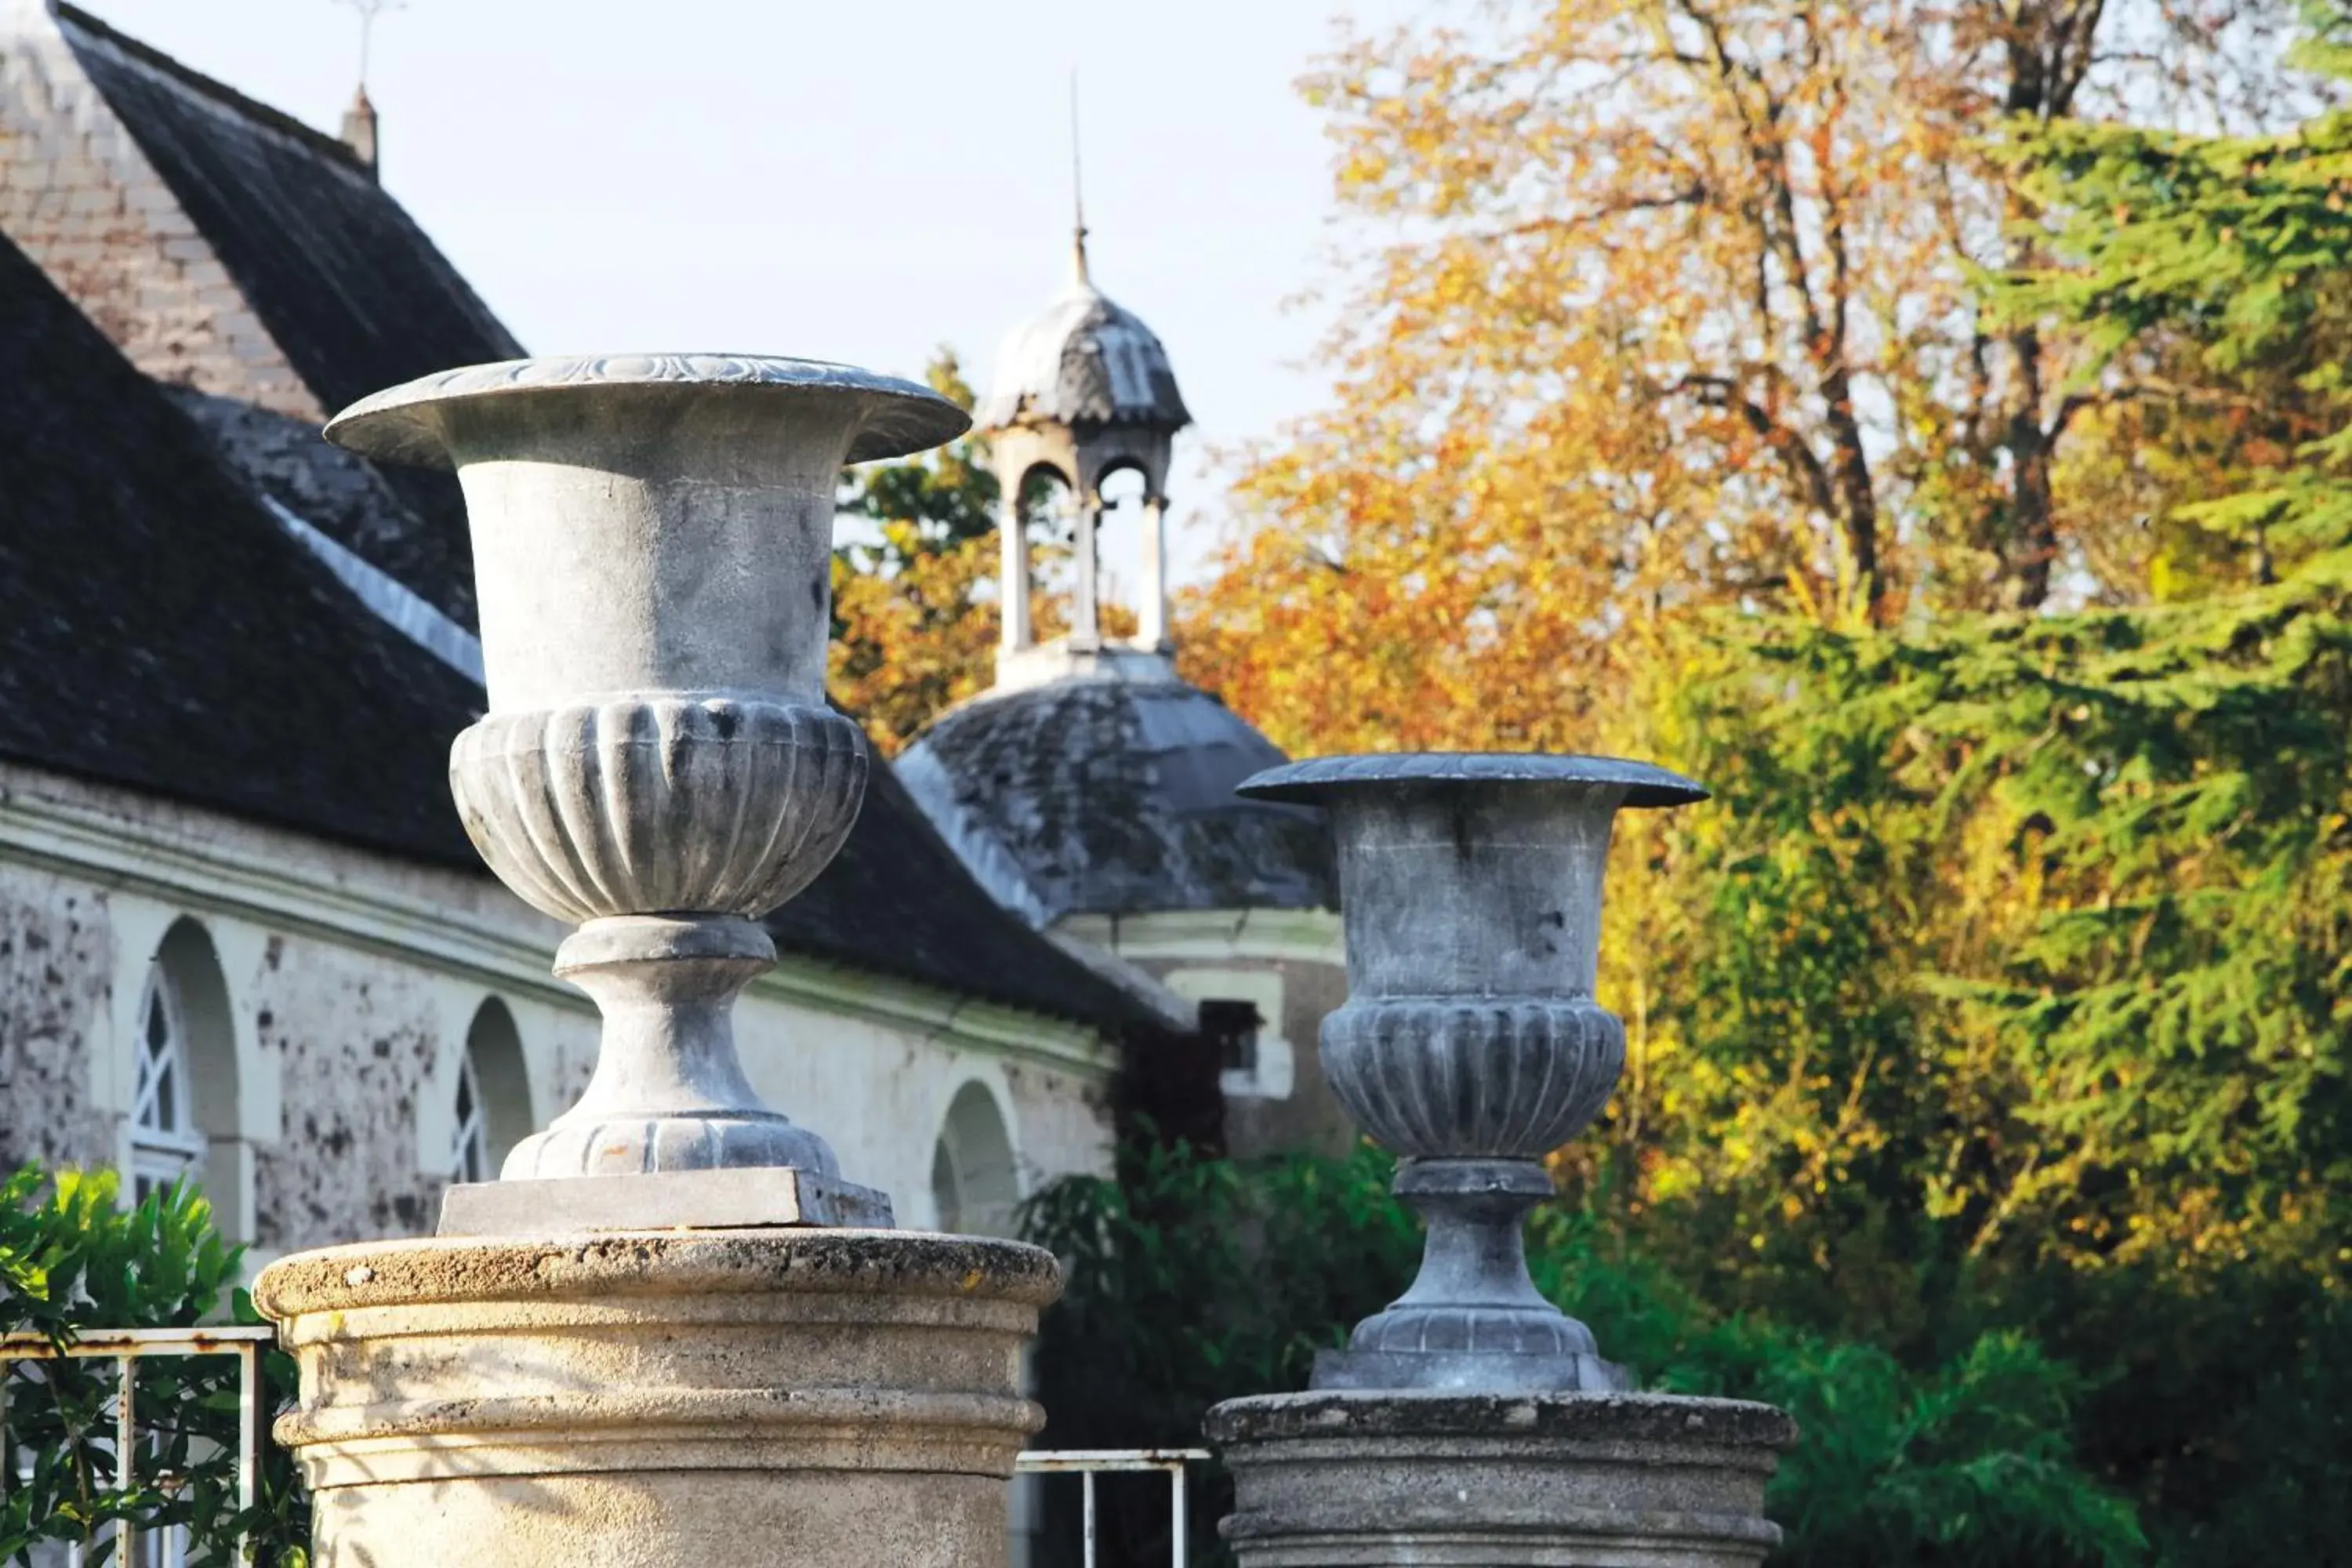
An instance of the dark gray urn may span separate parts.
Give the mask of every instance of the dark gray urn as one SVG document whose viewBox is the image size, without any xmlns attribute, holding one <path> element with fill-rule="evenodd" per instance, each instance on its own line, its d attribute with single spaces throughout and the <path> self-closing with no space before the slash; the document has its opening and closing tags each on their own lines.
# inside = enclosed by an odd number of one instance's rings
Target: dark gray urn
<svg viewBox="0 0 2352 1568">
<path fill-rule="evenodd" d="M 1222 1526 L 1242 1568 L 1388 1568 L 1405 1563 L 1467 1568 L 1755 1568 L 1780 1540 L 1763 1510 L 1764 1487 L 1797 1430 L 1786 1414 L 1759 1404 L 1632 1392 L 1627 1373 L 1601 1360 L 1590 1331 L 1540 1298 L 1528 1276 L 1521 1228 L 1528 1212 L 1552 1192 L 1542 1157 L 1588 1127 L 1612 1091 L 1623 1064 L 1622 1026 L 1593 999 L 1605 862 L 1615 813 L 1703 799 L 1692 782 L 1642 763 L 1565 756 L 1402 755 L 1309 761 L 1257 775 L 1243 794 L 1326 807 L 1336 832 L 1351 996 L 1322 1026 L 1326 1077 L 1368 1133 L 1400 1156 L 1395 1188 L 1428 1222 L 1423 1268 L 1404 1297 L 1357 1327 L 1348 1348 L 1318 1356 L 1310 1391 L 1233 1399 L 1209 1412 L 1205 1431 L 1235 1480 L 1235 1510 Z"/>
<path fill-rule="evenodd" d="M 1413 754 L 1313 759 L 1255 775 L 1239 794 L 1327 807 L 1336 831 L 1350 996 L 1321 1026 L 1321 1059 L 1331 1087 L 1361 1128 L 1400 1158 L 1394 1190 L 1427 1221 L 1421 1272 L 1402 1299 L 1357 1327 L 1348 1349 L 1318 1356 L 1316 1389 L 1621 1390 L 1630 1378 L 1601 1358 L 1591 1331 L 1542 1299 L 1528 1278 L 1521 1233 L 1528 1212 L 1553 1193 L 1542 1157 L 1585 1130 L 1607 1102 L 1624 1064 L 1622 1024 L 1593 998 L 1606 859 L 1616 812 L 1703 800 L 1706 792 L 1687 779 L 1649 764 L 1575 755 Z"/>
</svg>

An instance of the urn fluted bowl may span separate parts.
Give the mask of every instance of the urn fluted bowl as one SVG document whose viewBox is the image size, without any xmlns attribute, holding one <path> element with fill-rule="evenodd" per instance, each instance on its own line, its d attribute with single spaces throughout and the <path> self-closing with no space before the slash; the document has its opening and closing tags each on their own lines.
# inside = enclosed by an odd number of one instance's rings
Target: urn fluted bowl
<svg viewBox="0 0 2352 1568">
<path fill-rule="evenodd" d="M 1243 795 L 1326 807 L 1336 833 L 1350 996 L 1321 1025 L 1320 1058 L 1335 1095 L 1371 1138 L 1401 1157 L 1395 1190 L 1428 1219 L 1423 1269 L 1404 1297 L 1356 1328 L 1348 1351 L 1318 1356 L 1317 1388 L 1612 1389 L 1625 1374 L 1601 1360 L 1591 1332 L 1536 1293 L 1525 1266 L 1521 1226 L 1527 1212 L 1552 1192 L 1541 1158 L 1584 1130 L 1603 1108 L 1622 1070 L 1622 1024 L 1594 999 L 1603 877 L 1615 813 L 1705 798 L 1693 782 L 1651 764 L 1581 755 L 1403 754 L 1311 759 L 1260 773 L 1240 786 Z"/>
<path fill-rule="evenodd" d="M 1700 785 L 1652 764 L 1591 757 L 1473 753 L 1316 758 L 1256 774 L 1240 791 L 1254 797 L 1324 805 L 1337 833 L 1350 998 L 1322 1024 L 1321 1057 L 1335 1094 L 1367 1132 L 1395 1153 L 1418 1158 L 1539 1158 L 1580 1132 L 1603 1107 L 1623 1067 L 1622 1024 L 1594 1000 L 1603 879 L 1613 818 L 1620 808 L 1668 805 L 1705 798 Z"/>
<path fill-rule="evenodd" d="M 488 716 L 458 737 L 452 748 L 451 784 L 467 835 L 526 902 L 576 923 L 620 912 L 696 910 L 755 917 L 789 900 L 832 859 L 855 823 L 868 763 L 856 724 L 821 709 L 738 697 L 655 696 Z"/>
<path fill-rule="evenodd" d="M 803 889 L 835 856 L 856 823 L 869 765 L 861 731 L 824 701 L 835 489 L 844 463 L 905 455 L 952 438 L 970 426 L 962 411 L 924 387 L 840 365 L 735 354 L 648 354 L 521 361 L 449 371 L 365 398 L 329 424 L 328 438 L 374 458 L 454 467 L 466 499 L 476 574 L 488 712 L 452 745 L 451 785 L 467 833 L 493 870 L 527 903 L 582 928 L 560 950 L 556 970 L 594 997 L 605 1020 L 597 1069 L 579 1104 L 509 1156 L 507 1176 L 594 1175 L 763 1164 L 834 1173 L 824 1141 L 757 1101 L 738 1061 L 729 1017 L 736 994 L 775 959 L 759 918 Z"/>
</svg>

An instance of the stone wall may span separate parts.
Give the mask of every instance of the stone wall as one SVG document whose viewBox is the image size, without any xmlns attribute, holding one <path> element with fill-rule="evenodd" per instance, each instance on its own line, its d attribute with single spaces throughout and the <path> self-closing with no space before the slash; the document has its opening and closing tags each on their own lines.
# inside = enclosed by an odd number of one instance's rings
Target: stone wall
<svg viewBox="0 0 2352 1568">
<path fill-rule="evenodd" d="M 520 905 L 487 876 L 412 864 L 134 794 L 0 764 L 0 1161 L 128 1164 L 142 1004 L 152 964 L 213 965 L 225 1004 L 217 1019 L 186 1009 L 195 1107 L 205 1142 L 200 1176 L 231 1235 L 254 1244 L 257 1261 L 304 1247 L 429 1230 L 452 1168 L 457 1096 L 470 1032 L 494 1001 L 510 1017 L 521 1060 L 523 1103 L 490 1101 L 493 1156 L 575 1098 L 593 1066 L 597 1019 L 583 997 L 546 973 L 561 928 Z M 931 1169 L 950 1102 L 970 1084 L 982 1085 L 1003 1119 L 1024 1193 L 1064 1172 L 1108 1170 L 1109 1052 L 1079 1026 L 790 957 L 740 1005 L 738 1028 L 751 1077 L 771 1101 L 832 1140 L 848 1176 L 892 1194 L 904 1226 L 933 1224 Z"/>
<path fill-rule="evenodd" d="M 89 1044 L 94 1029 L 102 1027 L 111 972 L 104 894 L 32 868 L 12 868 L 0 875 L 0 1165 L 11 1166 L 26 1158 L 51 1163 L 112 1157 L 111 1074 Z"/>
</svg>

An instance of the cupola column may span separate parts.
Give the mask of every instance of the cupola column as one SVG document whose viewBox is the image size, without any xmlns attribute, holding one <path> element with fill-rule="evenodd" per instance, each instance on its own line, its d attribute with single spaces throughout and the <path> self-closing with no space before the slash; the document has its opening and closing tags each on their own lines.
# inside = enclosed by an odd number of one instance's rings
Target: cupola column
<svg viewBox="0 0 2352 1568">
<path fill-rule="evenodd" d="M 1000 473 L 999 528 L 1001 545 L 1000 593 L 1001 647 L 1010 653 L 1030 647 L 1034 641 L 1030 611 L 1030 566 L 1027 535 L 1021 503 L 1021 478 L 1018 474 Z"/>
<path fill-rule="evenodd" d="M 1099 582 L 1097 536 L 1101 508 L 1098 497 L 1089 485 L 1073 492 L 1074 532 L 1073 555 L 1073 599 L 1070 640 L 1075 647 L 1097 647 L 1101 642 L 1098 609 Z"/>
<path fill-rule="evenodd" d="M 1137 643 L 1146 649 L 1160 650 L 1171 646 L 1165 528 L 1166 499 L 1155 492 L 1144 498 L 1142 520 L 1141 579 L 1138 599 Z"/>
</svg>

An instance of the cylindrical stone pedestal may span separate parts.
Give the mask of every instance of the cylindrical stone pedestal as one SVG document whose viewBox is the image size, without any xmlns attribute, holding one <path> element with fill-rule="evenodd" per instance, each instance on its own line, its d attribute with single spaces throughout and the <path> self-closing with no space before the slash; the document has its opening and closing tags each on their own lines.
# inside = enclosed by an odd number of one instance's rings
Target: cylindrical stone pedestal
<svg viewBox="0 0 2352 1568">
<path fill-rule="evenodd" d="M 897 1568 L 1003 1568 L 1008 1487 L 1016 1451 L 1043 1415 L 1019 1391 L 1020 1348 L 1059 1287 L 1052 1256 L 1022 1243 L 919 1234 L 781 1228 L 614 1233 L 542 1240 L 447 1239 L 349 1246 L 292 1256 L 263 1271 L 254 1295 L 300 1363 L 300 1406 L 278 1421 L 277 1437 L 297 1451 L 314 1497 L 317 1568 L 708 1568 L 724 1563 L 811 1568 L 883 1563 Z"/>
<path fill-rule="evenodd" d="M 1798 1429 L 1787 1415 L 1764 1404 L 1643 1394 L 1388 1392 L 1340 1391 L 1241 1398 L 1213 1408 L 1206 1431 L 1235 1479 L 1235 1510 L 1222 1527 L 1243 1568 L 1755 1568 L 1781 1538 L 1762 1513 L 1764 1485 Z"/>
</svg>

